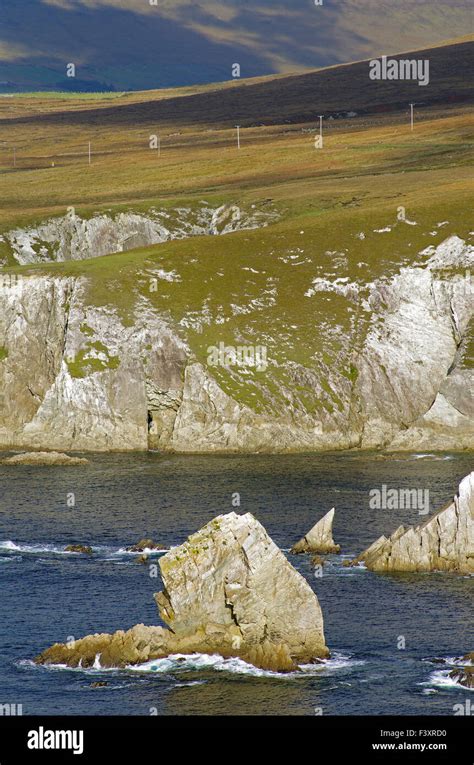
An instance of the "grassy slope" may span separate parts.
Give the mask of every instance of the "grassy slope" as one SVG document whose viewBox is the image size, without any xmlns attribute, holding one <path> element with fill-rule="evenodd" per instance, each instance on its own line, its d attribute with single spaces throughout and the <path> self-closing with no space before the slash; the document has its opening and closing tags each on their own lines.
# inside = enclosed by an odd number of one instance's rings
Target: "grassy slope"
<svg viewBox="0 0 474 765">
<path fill-rule="evenodd" d="M 146 146 L 151 123 L 123 126 L 107 119 L 92 130 L 97 153 L 90 168 L 82 156 L 69 154 L 87 136 L 85 119 L 79 126 L 66 111 L 61 120 L 45 123 L 32 118 L 15 124 L 15 134 L 23 148 L 18 168 L 3 175 L 1 229 L 64 212 L 68 205 L 76 205 L 79 213 L 91 214 L 98 209 L 147 210 L 150 205 L 199 204 L 199 200 L 277 207 L 282 219 L 267 229 L 241 232 L 224 237 L 202 237 L 85 261 L 12 269 L 17 272 L 86 275 L 89 279 L 89 300 L 97 305 L 115 304 L 126 322 L 132 322 L 135 303 L 144 297 L 173 323 L 199 359 L 205 362 L 207 346 L 223 342 L 231 344 L 267 344 L 269 356 L 277 365 L 263 378 L 256 373 L 245 376 L 219 369 L 214 374 L 224 389 L 255 408 L 278 412 L 291 389 L 305 410 L 340 406 L 330 389 L 317 399 L 303 389 L 294 392 L 288 360 L 318 369 L 333 368 L 351 380 L 356 373 L 350 362 L 367 329 L 368 316 L 347 299 L 332 293 L 321 293 L 318 299 L 303 296 L 316 276 L 346 277 L 361 284 L 394 273 L 402 266 L 421 259 L 416 253 L 453 233 L 469 239 L 472 194 L 470 150 L 474 130 L 467 105 L 457 105 L 445 110 L 429 107 L 411 134 L 406 111 L 328 123 L 324 150 L 314 149 L 314 135 L 302 131 L 303 125 L 276 125 L 245 130 L 241 152 L 236 149 L 231 131 L 180 124 L 163 131 L 163 153 L 159 160 Z M 178 273 L 180 282 L 159 281 L 159 292 L 149 292 L 149 279 L 157 268 Z M 400 204 L 417 226 L 398 223 L 390 233 L 378 234 L 373 231 L 395 223 Z M 0 124 L 0 138 L 9 136 L 10 121 Z M 55 168 L 47 167 L 44 157 L 55 157 Z M 430 234 L 443 221 L 449 221 L 434 237 Z M 181 133 L 166 138 L 166 131 Z M 356 237 L 363 230 L 365 240 Z"/>
</svg>

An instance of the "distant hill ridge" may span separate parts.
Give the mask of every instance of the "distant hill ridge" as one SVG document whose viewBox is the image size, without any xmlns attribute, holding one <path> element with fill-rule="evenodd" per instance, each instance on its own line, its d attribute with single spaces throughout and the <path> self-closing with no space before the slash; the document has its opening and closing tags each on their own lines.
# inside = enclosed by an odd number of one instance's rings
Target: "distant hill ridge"
<svg viewBox="0 0 474 765">
<path fill-rule="evenodd" d="M 207 125 L 215 127 L 233 127 L 237 119 L 243 128 L 265 124 L 302 123 L 313 121 L 321 114 L 332 118 L 406 110 L 410 102 L 415 102 L 419 108 L 470 102 L 474 99 L 474 41 L 469 40 L 428 49 L 396 54 L 393 59 L 421 59 L 429 61 L 430 82 L 426 87 L 420 87 L 414 80 L 371 80 L 369 60 L 317 70 L 301 74 L 273 76 L 196 88 L 164 91 L 146 91 L 126 95 L 86 106 L 84 100 L 67 104 L 67 119 L 70 124 L 130 125 L 158 122 L 162 125 Z M 11 122 L 35 119 L 41 122 L 59 123 L 63 119 L 64 101 L 59 101 L 58 106 L 43 114 L 29 117 L 9 118 Z"/>
<path fill-rule="evenodd" d="M 472 10 L 470 0 L 452 0 L 449 4 L 426 0 L 324 0 L 320 7 L 311 0 L 251 0 L 227 0 L 219 2 L 215 0 L 161 0 L 154 6 L 146 0 L 95 0 L 94 5 L 84 0 L 30 0 L 26 14 L 24 4 L 11 0 L 3 0 L 0 27 L 0 92 L 63 89 L 67 64 L 75 63 L 76 79 L 70 82 L 80 90 L 88 90 L 87 82 L 98 82 L 103 90 L 145 89 L 223 81 L 231 78 L 233 64 L 240 63 L 242 77 L 314 69 L 392 52 L 432 46 L 446 39 L 453 39 L 472 31 Z"/>
</svg>

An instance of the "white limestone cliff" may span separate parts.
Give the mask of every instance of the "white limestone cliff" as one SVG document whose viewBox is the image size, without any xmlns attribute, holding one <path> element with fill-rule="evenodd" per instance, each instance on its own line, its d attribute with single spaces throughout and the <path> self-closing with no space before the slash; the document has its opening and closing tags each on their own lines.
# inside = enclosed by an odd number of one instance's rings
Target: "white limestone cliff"
<svg viewBox="0 0 474 765">
<path fill-rule="evenodd" d="M 133 319 L 125 323 L 114 304 L 97 306 L 88 299 L 87 282 L 83 277 L 44 275 L 0 276 L 0 449 L 16 448 L 69 450 L 144 450 L 151 448 L 181 452 L 322 450 L 360 447 L 396 450 L 468 449 L 474 447 L 474 385 L 472 367 L 466 361 L 472 336 L 474 296 L 458 271 L 473 262 L 473 248 L 452 236 L 423 265 L 407 268 L 390 278 L 368 285 L 368 299 L 362 298 L 369 330 L 350 338 L 335 338 L 348 346 L 353 372 L 351 378 L 323 362 L 305 366 L 283 360 L 293 383 L 283 391 L 287 403 L 277 402 L 262 412 L 219 385 L 213 369 L 193 355 L 180 329 L 143 299 L 135 306 Z M 299 387 L 321 400 L 329 389 L 337 406 L 307 409 L 297 400 Z M 271 363 L 258 384 L 270 405 L 276 384 Z M 233 377 L 245 383 L 244 375 L 237 369 Z"/>
</svg>

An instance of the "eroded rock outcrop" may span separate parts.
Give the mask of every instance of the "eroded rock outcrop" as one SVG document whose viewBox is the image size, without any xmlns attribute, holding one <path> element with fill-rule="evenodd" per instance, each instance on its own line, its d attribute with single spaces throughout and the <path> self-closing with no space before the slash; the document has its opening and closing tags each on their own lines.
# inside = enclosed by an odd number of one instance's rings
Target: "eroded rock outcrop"
<svg viewBox="0 0 474 765">
<path fill-rule="evenodd" d="M 142 553 L 148 551 L 155 551 L 164 550 L 165 548 L 163 545 L 156 543 L 150 538 L 143 538 L 137 543 L 126 548 L 127 552 L 138 552 Z"/>
<path fill-rule="evenodd" d="M 85 458 L 74 457 L 63 453 L 53 452 L 30 452 L 14 455 L 1 461 L 3 464 L 14 465 L 76 465 L 87 464 L 88 460 Z"/>
<path fill-rule="evenodd" d="M 304 537 L 292 547 L 291 553 L 304 553 L 308 552 L 315 553 L 340 553 L 340 546 L 335 543 L 332 534 L 333 521 L 336 509 L 332 508 L 323 518 L 318 521 Z"/>
<path fill-rule="evenodd" d="M 82 554 L 91 555 L 93 554 L 93 550 L 91 546 L 80 544 L 71 544 L 64 548 L 65 552 L 77 553 Z"/>
<path fill-rule="evenodd" d="M 82 260 L 160 243 L 174 239 L 179 239 L 208 234 L 221 235 L 244 229 L 250 229 L 264 226 L 277 217 L 276 212 L 253 210 L 249 213 L 235 205 L 215 208 L 204 204 L 196 209 L 185 207 L 167 210 L 150 209 L 147 213 L 125 212 L 116 215 L 98 214 L 90 218 L 82 218 L 71 207 L 65 216 L 52 218 L 37 226 L 15 229 L 0 235 L 0 240 L 9 246 L 12 258 L 21 265 L 53 261 Z"/>
<path fill-rule="evenodd" d="M 104 667 L 138 664 L 175 653 L 218 653 L 226 657 L 236 656 L 265 669 L 286 671 L 330 654 L 325 644 L 322 614 L 317 597 L 305 579 L 294 569 L 257 520 L 250 514 L 241 516 L 231 513 L 216 518 L 190 537 L 184 544 L 173 549 L 159 560 L 164 590 L 155 596 L 161 617 L 168 628 L 138 625 L 127 631 L 89 636 L 70 644 L 56 644 L 36 658 L 36 663 L 64 663 L 70 666 L 90 666 L 99 664 Z"/>
<path fill-rule="evenodd" d="M 407 528 L 401 526 L 389 537 L 382 536 L 353 561 L 354 565 L 362 561 L 369 570 L 380 572 L 402 572 L 449 571 L 465 574 L 474 574 L 474 471 L 461 481 L 458 492 L 453 502 L 420 525 Z"/>
</svg>

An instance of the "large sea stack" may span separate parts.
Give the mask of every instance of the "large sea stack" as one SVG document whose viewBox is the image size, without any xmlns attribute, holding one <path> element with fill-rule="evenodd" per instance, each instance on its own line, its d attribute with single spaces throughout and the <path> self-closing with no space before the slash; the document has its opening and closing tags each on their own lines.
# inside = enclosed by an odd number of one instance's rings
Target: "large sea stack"
<svg viewBox="0 0 474 765">
<path fill-rule="evenodd" d="M 155 597 L 161 617 L 168 627 L 138 625 L 127 631 L 89 636 L 70 644 L 55 644 L 36 658 L 36 662 L 88 667 L 94 664 L 106 667 L 139 664 L 176 653 L 218 653 L 225 657 L 239 657 L 257 666 L 277 671 L 290 671 L 298 666 L 329 655 L 324 636 L 322 614 L 317 597 L 307 582 L 292 566 L 270 538 L 261 524 L 250 514 L 240 516 L 233 512 L 215 518 L 180 546 L 173 548 L 159 560 L 164 587 Z"/>
<path fill-rule="evenodd" d="M 448 571 L 464 574 L 474 574 L 474 471 L 461 481 L 458 492 L 450 504 L 420 525 L 406 528 L 401 526 L 389 537 L 382 536 L 355 559 L 354 563 L 363 562 L 369 570 L 380 572 L 403 572 Z"/>
</svg>

